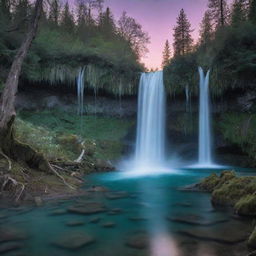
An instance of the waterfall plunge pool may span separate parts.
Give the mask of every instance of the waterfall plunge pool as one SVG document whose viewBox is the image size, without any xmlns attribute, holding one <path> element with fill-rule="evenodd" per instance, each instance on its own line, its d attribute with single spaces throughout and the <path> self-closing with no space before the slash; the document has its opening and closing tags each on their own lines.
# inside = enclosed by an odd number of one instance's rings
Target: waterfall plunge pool
<svg viewBox="0 0 256 256">
<path fill-rule="evenodd" d="M 233 218 L 233 213 L 228 210 L 213 208 L 210 201 L 210 194 L 198 192 L 185 191 L 180 188 L 197 182 L 201 179 L 211 174 L 213 170 L 182 169 L 169 174 L 131 178 L 124 177 L 121 172 L 91 175 L 86 177 L 85 189 L 89 191 L 85 196 L 70 200 L 65 200 L 49 203 L 39 207 L 0 208 L 0 229 L 6 232 L 0 234 L 0 250 L 8 244 L 11 249 L 0 255 L 52 256 L 56 255 L 119 256 L 203 256 L 246 255 L 247 251 L 245 240 L 252 229 L 251 221 Z M 252 170 L 236 169 L 243 175 L 252 175 Z M 93 183 L 96 187 L 93 191 L 90 189 Z M 83 212 L 83 208 L 88 210 Z"/>
</svg>

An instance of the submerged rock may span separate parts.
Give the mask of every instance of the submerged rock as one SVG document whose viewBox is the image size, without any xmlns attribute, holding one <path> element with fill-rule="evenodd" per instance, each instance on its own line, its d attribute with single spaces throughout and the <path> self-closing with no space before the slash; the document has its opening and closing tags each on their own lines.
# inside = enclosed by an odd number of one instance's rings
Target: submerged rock
<svg viewBox="0 0 256 256">
<path fill-rule="evenodd" d="M 138 234 L 134 235 L 127 239 L 127 242 L 126 240 L 125 245 L 134 249 L 138 249 L 141 250 L 145 249 L 149 247 L 150 240 L 148 235 L 141 233 L 143 234 Z"/>
<path fill-rule="evenodd" d="M 93 214 L 105 212 L 107 211 L 107 209 L 104 204 L 98 203 L 86 203 L 82 205 L 73 206 L 68 208 L 68 211 L 73 213 L 82 214 L 88 215 Z"/>
<path fill-rule="evenodd" d="M 227 219 L 219 218 L 212 219 L 214 220 L 209 220 L 205 219 L 201 216 L 193 215 L 187 215 L 189 216 L 185 216 L 173 217 L 171 216 L 167 217 L 168 220 L 174 222 L 182 223 L 190 225 L 203 226 L 210 226 L 226 222 L 229 220 Z"/>
<path fill-rule="evenodd" d="M 92 218 L 90 221 L 90 223 L 96 224 L 96 223 L 100 222 L 101 218 L 99 217 L 95 217 L 96 218 Z"/>
<path fill-rule="evenodd" d="M 67 213 L 67 210 L 65 209 L 57 209 L 55 210 L 50 213 L 50 216 L 57 216 L 62 215 Z"/>
<path fill-rule="evenodd" d="M 129 194 L 128 193 L 124 191 L 119 191 L 121 192 L 111 192 L 106 194 L 106 198 L 110 200 L 115 200 L 127 198 L 129 197 Z"/>
<path fill-rule="evenodd" d="M 5 253 L 19 249 L 21 249 L 24 245 L 23 243 L 17 242 L 8 242 L 6 243 L 1 243 L 0 246 L 0 254 L 3 253 Z"/>
<path fill-rule="evenodd" d="M 70 221 L 66 223 L 66 225 L 72 227 L 77 226 L 81 226 L 85 224 L 85 222 L 81 221 Z"/>
<path fill-rule="evenodd" d="M 117 225 L 113 222 L 105 222 L 107 223 L 103 223 L 102 226 L 102 227 L 107 228 L 112 228 L 116 226 Z"/>
<path fill-rule="evenodd" d="M 0 243 L 3 242 L 12 241 L 23 240 L 27 239 L 27 237 L 26 233 L 21 230 L 16 229 L 11 227 L 0 227 Z"/>
<path fill-rule="evenodd" d="M 95 242 L 95 239 L 91 236 L 83 232 L 78 232 L 72 233 L 68 232 L 64 234 L 59 238 L 59 239 L 53 242 L 54 245 L 58 247 L 66 249 L 75 250 L 83 247 L 93 243 Z"/>
</svg>

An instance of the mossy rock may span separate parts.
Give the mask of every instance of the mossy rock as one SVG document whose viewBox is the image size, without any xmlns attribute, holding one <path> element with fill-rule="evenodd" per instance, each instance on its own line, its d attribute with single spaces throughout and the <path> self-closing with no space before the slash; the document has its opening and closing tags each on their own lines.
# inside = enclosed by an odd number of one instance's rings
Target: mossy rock
<svg viewBox="0 0 256 256">
<path fill-rule="evenodd" d="M 245 216 L 256 216 L 256 195 L 248 195 L 244 197 L 243 197 L 237 202 L 235 206 L 235 210 L 238 215 Z"/>
<path fill-rule="evenodd" d="M 223 171 L 219 177 L 216 173 L 212 173 L 209 177 L 207 177 L 200 182 L 197 186 L 200 190 L 206 191 L 208 192 L 212 192 L 216 189 L 227 183 L 231 180 L 236 177 L 236 175 L 234 171 Z"/>
<path fill-rule="evenodd" d="M 229 180 L 227 181 L 213 191 L 212 196 L 212 202 L 213 204 L 229 206 L 233 206 L 243 197 L 247 195 L 253 194 L 256 190 L 256 178 L 254 177 L 236 177 Z"/>
<path fill-rule="evenodd" d="M 198 188 L 201 190 L 205 191 L 212 192 L 219 183 L 220 181 L 220 177 L 215 173 L 212 174 L 208 177 L 207 177 L 204 179 L 198 184 Z"/>
</svg>

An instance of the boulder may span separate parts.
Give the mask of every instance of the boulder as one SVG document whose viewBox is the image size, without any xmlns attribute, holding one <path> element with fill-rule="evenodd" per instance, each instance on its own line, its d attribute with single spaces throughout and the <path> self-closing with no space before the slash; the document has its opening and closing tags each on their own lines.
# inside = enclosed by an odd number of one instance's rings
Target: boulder
<svg viewBox="0 0 256 256">
<path fill-rule="evenodd" d="M 256 195 L 252 194 L 254 195 L 248 195 L 241 198 L 235 205 L 235 211 L 238 215 L 243 216 L 256 216 Z"/>
<path fill-rule="evenodd" d="M 76 232 L 70 233 L 72 232 L 68 232 L 64 234 L 62 234 L 60 238 L 53 242 L 54 245 L 61 248 L 72 250 L 76 250 L 88 245 L 89 245 L 95 242 L 95 239 L 91 236 L 83 232 Z"/>
<path fill-rule="evenodd" d="M 95 166 L 96 170 L 101 171 L 111 171 L 115 170 L 115 168 L 110 161 L 108 161 L 101 159 L 97 159 L 95 163 Z"/>
</svg>

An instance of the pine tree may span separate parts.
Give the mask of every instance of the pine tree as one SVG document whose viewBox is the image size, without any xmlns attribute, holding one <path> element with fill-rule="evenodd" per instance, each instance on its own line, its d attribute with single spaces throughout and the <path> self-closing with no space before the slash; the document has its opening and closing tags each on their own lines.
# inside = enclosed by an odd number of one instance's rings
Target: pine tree
<svg viewBox="0 0 256 256">
<path fill-rule="evenodd" d="M 256 0 L 250 0 L 249 11 L 248 17 L 250 22 L 253 22 L 251 23 L 256 24 Z"/>
<path fill-rule="evenodd" d="M 164 49 L 163 54 L 162 68 L 163 68 L 169 64 L 170 62 L 171 56 L 171 52 L 169 42 L 170 41 L 166 40 Z"/>
<path fill-rule="evenodd" d="M 237 26 L 238 25 L 242 22 L 246 20 L 247 2 L 247 0 L 235 0 L 232 7 L 231 18 L 231 23 L 233 26 Z"/>
<path fill-rule="evenodd" d="M 178 26 L 174 27 L 174 41 L 173 45 L 174 51 L 174 56 L 177 56 L 184 55 L 192 50 L 192 48 L 193 40 L 191 34 L 192 30 L 191 29 L 191 25 L 184 11 L 184 9 L 181 9 L 180 13 L 177 19 L 177 25 Z"/>
<path fill-rule="evenodd" d="M 211 19 L 211 15 L 209 11 L 206 11 L 204 15 L 203 19 L 200 25 L 200 32 L 199 30 L 200 36 L 200 44 L 205 44 L 212 40 L 213 36 L 213 31 Z"/>
<path fill-rule="evenodd" d="M 109 7 L 107 7 L 106 11 L 102 13 L 100 17 L 99 28 L 100 30 L 106 38 L 110 38 L 111 37 L 115 34 L 116 30 L 116 28 L 113 15 Z"/>
<path fill-rule="evenodd" d="M 72 13 L 70 11 L 68 2 L 67 1 L 64 7 L 64 9 L 61 15 L 61 19 L 60 23 L 63 29 L 68 32 L 71 33 L 74 31 L 75 23 L 74 24 L 74 19 Z"/>
<path fill-rule="evenodd" d="M 225 0 L 209 0 L 208 5 L 209 10 L 211 15 L 211 18 L 214 24 L 217 28 L 226 25 L 228 20 L 228 8 L 227 1 Z"/>
</svg>

